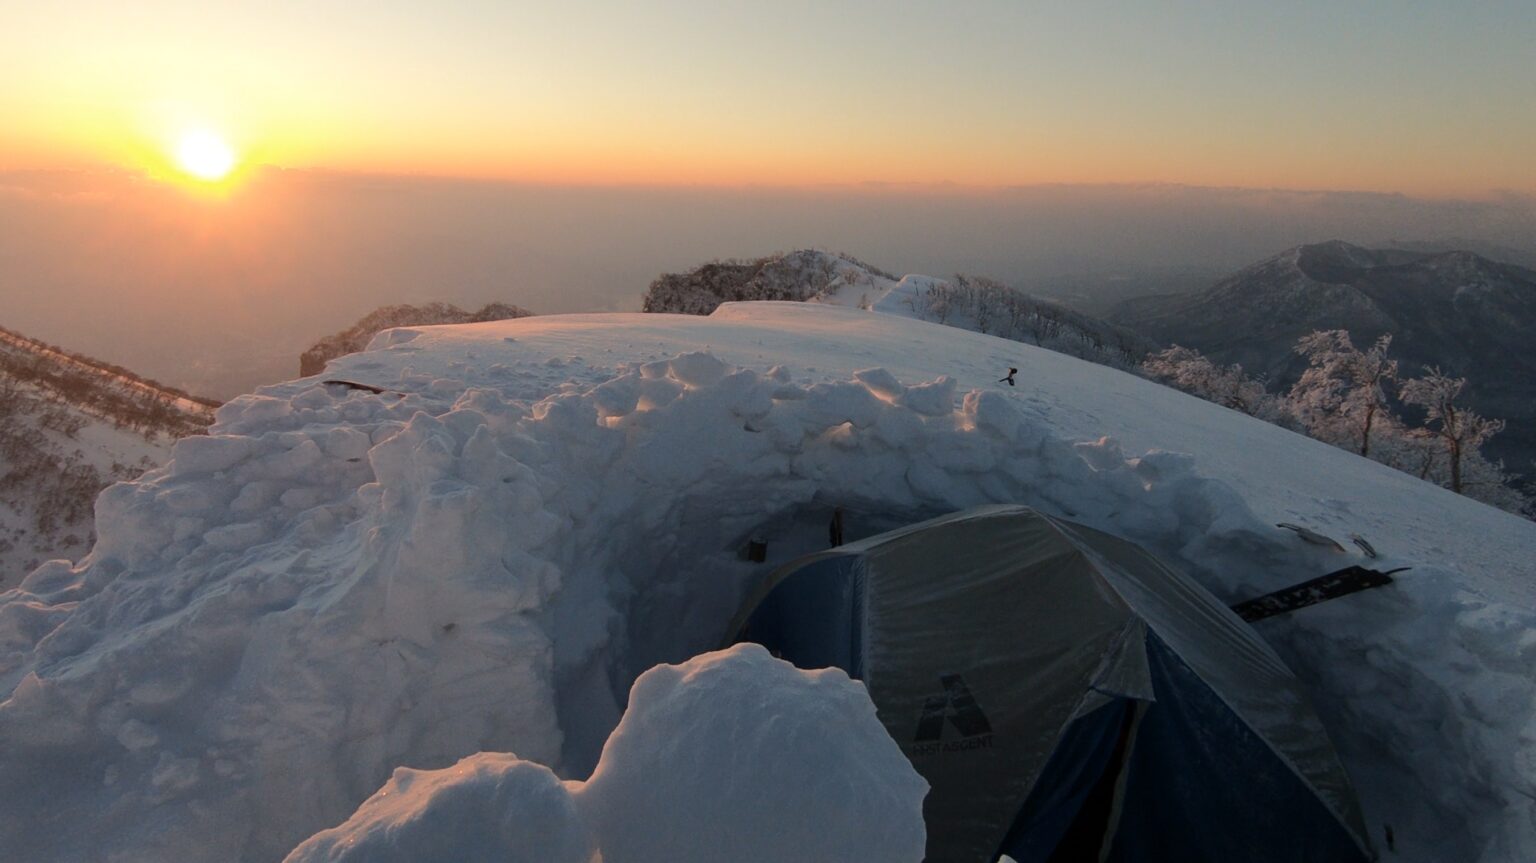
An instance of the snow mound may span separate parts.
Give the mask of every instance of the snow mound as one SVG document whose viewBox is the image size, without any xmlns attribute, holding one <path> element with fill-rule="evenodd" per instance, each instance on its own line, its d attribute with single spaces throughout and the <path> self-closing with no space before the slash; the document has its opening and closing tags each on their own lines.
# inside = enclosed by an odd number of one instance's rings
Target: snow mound
<svg viewBox="0 0 1536 863">
<path fill-rule="evenodd" d="M 0 848 L 38 863 L 91 858 L 272 861 L 352 813 L 401 766 L 443 769 L 476 752 L 511 752 L 573 780 L 590 774 L 640 672 L 715 648 L 760 567 L 738 554 L 752 537 L 767 539 L 770 562 L 824 546 L 832 506 L 878 530 L 980 503 L 1022 502 L 1146 544 L 1231 600 L 1287 585 L 1358 560 L 1305 545 L 1272 523 L 1290 520 L 1336 536 L 1359 529 L 1386 555 L 1375 567 L 1415 566 L 1394 586 L 1260 625 L 1305 683 L 1358 785 L 1373 830 L 1392 824 L 1403 859 L 1526 859 L 1536 855 L 1535 614 L 1530 600 L 1534 526 L 1343 452 L 1122 373 L 1016 343 L 921 322 L 819 305 L 757 303 L 724 306 L 710 318 L 648 315 L 561 316 L 380 334 L 369 351 L 336 360 L 333 373 L 388 389 L 379 395 L 299 380 L 226 404 L 210 436 L 179 442 L 167 467 L 110 488 L 96 501 L 98 544 L 83 562 L 44 564 L 0 602 Z M 1020 368 L 1018 388 L 993 383 L 1009 364 Z"/>
<path fill-rule="evenodd" d="M 388 782 L 345 823 L 312 836 L 287 857 L 287 863 L 423 863 L 430 861 L 497 861 L 501 863 L 590 863 L 593 851 L 593 838 L 577 811 L 575 799 L 557 777 L 545 767 L 506 754 L 482 753 L 465 758 L 450 768 L 432 771 L 398 768 Z"/>
<path fill-rule="evenodd" d="M 784 863 L 806 860 L 846 863 L 922 861 L 925 848 L 922 802 L 928 787 L 881 725 L 866 690 L 837 669 L 805 672 L 772 657 L 759 645 L 744 644 L 676 666 L 661 665 L 643 674 L 633 686 L 628 710 L 605 746 L 598 768 L 579 794 L 599 833 L 604 863 L 719 863 Z"/>
<path fill-rule="evenodd" d="M 802 671 L 769 656 L 759 645 L 740 645 L 674 666 L 657 666 L 635 681 L 627 711 L 606 746 L 591 780 L 562 784 L 548 769 L 504 754 L 479 753 L 439 772 L 402 768 L 344 824 L 317 834 L 292 852 L 286 863 L 413 863 L 428 860 L 497 860 L 513 863 L 588 863 L 596 846 L 604 863 L 788 863 L 792 861 L 916 863 L 924 857 L 922 803 L 928 787 L 880 724 L 865 689 L 838 670 Z"/>
</svg>

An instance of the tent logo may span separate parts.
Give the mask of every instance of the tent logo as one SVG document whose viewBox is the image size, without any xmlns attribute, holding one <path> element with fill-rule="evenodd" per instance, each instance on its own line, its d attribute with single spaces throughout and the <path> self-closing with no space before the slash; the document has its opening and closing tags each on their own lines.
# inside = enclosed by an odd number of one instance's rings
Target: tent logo
<svg viewBox="0 0 1536 863">
<path fill-rule="evenodd" d="M 943 692 L 925 699 L 914 738 L 915 754 L 926 754 L 942 751 L 953 751 L 991 747 L 992 728 L 989 721 L 959 673 L 939 676 Z M 941 742 L 946 722 L 952 724 L 963 739 L 946 743 Z"/>
</svg>

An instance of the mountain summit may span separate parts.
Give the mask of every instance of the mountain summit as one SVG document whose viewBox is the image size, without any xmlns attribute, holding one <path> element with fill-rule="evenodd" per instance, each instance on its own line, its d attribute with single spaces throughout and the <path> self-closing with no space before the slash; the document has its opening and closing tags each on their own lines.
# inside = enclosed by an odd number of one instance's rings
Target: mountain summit
<svg viewBox="0 0 1536 863">
<path fill-rule="evenodd" d="M 723 303 L 742 301 L 794 301 L 840 306 L 933 322 L 1044 347 L 1097 363 L 1125 369 L 1133 367 L 1157 345 L 1130 330 L 1014 288 L 989 277 L 957 274 L 948 279 L 914 274 L 899 277 L 847 255 L 816 250 L 799 250 L 746 261 L 712 261 L 685 273 L 664 274 L 652 282 L 641 303 L 644 312 L 708 315 Z"/>
</svg>

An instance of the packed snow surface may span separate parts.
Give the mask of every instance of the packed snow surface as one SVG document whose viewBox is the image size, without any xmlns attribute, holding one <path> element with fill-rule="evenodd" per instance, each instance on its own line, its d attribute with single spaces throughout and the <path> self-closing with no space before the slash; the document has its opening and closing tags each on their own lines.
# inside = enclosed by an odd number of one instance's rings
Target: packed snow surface
<svg viewBox="0 0 1536 863">
<path fill-rule="evenodd" d="M 802 671 L 771 657 L 761 646 L 744 644 L 674 665 L 660 665 L 641 675 L 631 690 L 628 707 L 589 781 L 561 783 L 548 769 L 506 754 L 480 753 L 438 772 L 402 768 L 344 824 L 313 836 L 288 857 L 288 863 L 414 863 L 431 860 L 496 860 L 511 863 L 588 863 L 596 849 L 604 863 L 786 863 L 808 859 L 828 863 L 920 863 L 924 855 L 923 799 L 928 787 L 883 728 L 865 689 L 838 670 Z"/>
<path fill-rule="evenodd" d="M 0 845 L 21 860 L 277 860 L 313 833 L 343 822 L 400 767 L 440 770 L 478 752 L 510 752 L 572 781 L 589 776 L 620 717 L 630 683 L 648 667 L 716 649 L 758 566 L 738 554 L 750 538 L 767 540 L 770 561 L 824 546 L 833 505 L 868 532 L 984 502 L 1022 502 L 1146 544 L 1228 599 L 1244 598 L 1354 563 L 1414 567 L 1393 585 L 1258 624 L 1307 684 L 1356 784 L 1378 845 L 1391 825 L 1395 860 L 1536 860 L 1536 525 L 1309 439 L 1129 375 L 1015 342 L 875 312 L 790 302 L 725 304 L 711 316 L 582 315 L 382 332 L 366 352 L 334 361 L 326 375 L 385 387 L 383 396 L 300 379 L 229 403 L 210 437 L 178 442 L 170 466 L 109 490 L 97 501 L 98 545 L 79 565 L 45 564 L 0 604 Z M 536 806 L 542 775 L 492 757 L 471 764 L 525 806 Z M 1377 562 L 1303 543 L 1275 522 L 1295 522 L 1342 540 L 1358 531 L 1384 555 Z M 996 381 L 1017 366 L 1017 387 Z"/>
</svg>

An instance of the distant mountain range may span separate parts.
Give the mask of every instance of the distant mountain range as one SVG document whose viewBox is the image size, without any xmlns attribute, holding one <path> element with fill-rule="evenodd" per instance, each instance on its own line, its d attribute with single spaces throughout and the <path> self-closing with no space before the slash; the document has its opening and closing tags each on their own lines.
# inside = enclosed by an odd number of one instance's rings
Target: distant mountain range
<svg viewBox="0 0 1536 863">
<path fill-rule="evenodd" d="M 0 591 L 12 585 L 44 559 L 77 559 L 89 550 L 94 539 L 93 507 L 98 493 L 111 482 L 131 478 L 163 462 L 174 439 L 201 432 L 211 423 L 216 402 L 198 398 L 135 375 L 125 369 L 0 328 Z"/>
<path fill-rule="evenodd" d="M 422 305 L 405 304 L 384 306 L 374 310 L 347 329 L 323 338 L 300 355 L 299 376 L 304 377 L 320 374 L 330 360 L 340 356 L 361 351 L 377 332 L 394 327 L 485 322 L 531 316 L 532 312 L 512 304 L 492 303 L 474 311 L 468 311 L 449 303 L 435 302 Z"/>
<path fill-rule="evenodd" d="M 1337 241 L 1295 247 L 1248 267 L 1201 291 L 1130 299 L 1111 310 L 1110 319 L 1164 343 L 1189 346 L 1222 363 L 1241 363 L 1250 374 L 1267 376 L 1273 386 L 1288 387 L 1306 366 L 1292 350 L 1298 338 L 1318 329 L 1347 329 L 1357 345 L 1365 345 L 1384 333 L 1393 335 L 1392 354 L 1400 360 L 1403 374 L 1416 377 L 1427 364 L 1468 379 L 1469 401 L 1477 411 L 1509 421 L 1506 431 L 1491 441 L 1487 451 L 1530 479 L 1536 449 L 1536 271 L 1464 251 L 1430 251 L 1404 248 L 1372 249 Z"/>
<path fill-rule="evenodd" d="M 1468 238 L 1450 238 L 1437 240 L 1396 240 L 1385 243 L 1384 247 L 1389 249 L 1430 253 L 1454 252 L 1458 251 L 1471 252 L 1494 261 L 1509 263 L 1528 268 L 1536 268 L 1536 249 L 1515 247 Z"/>
</svg>

